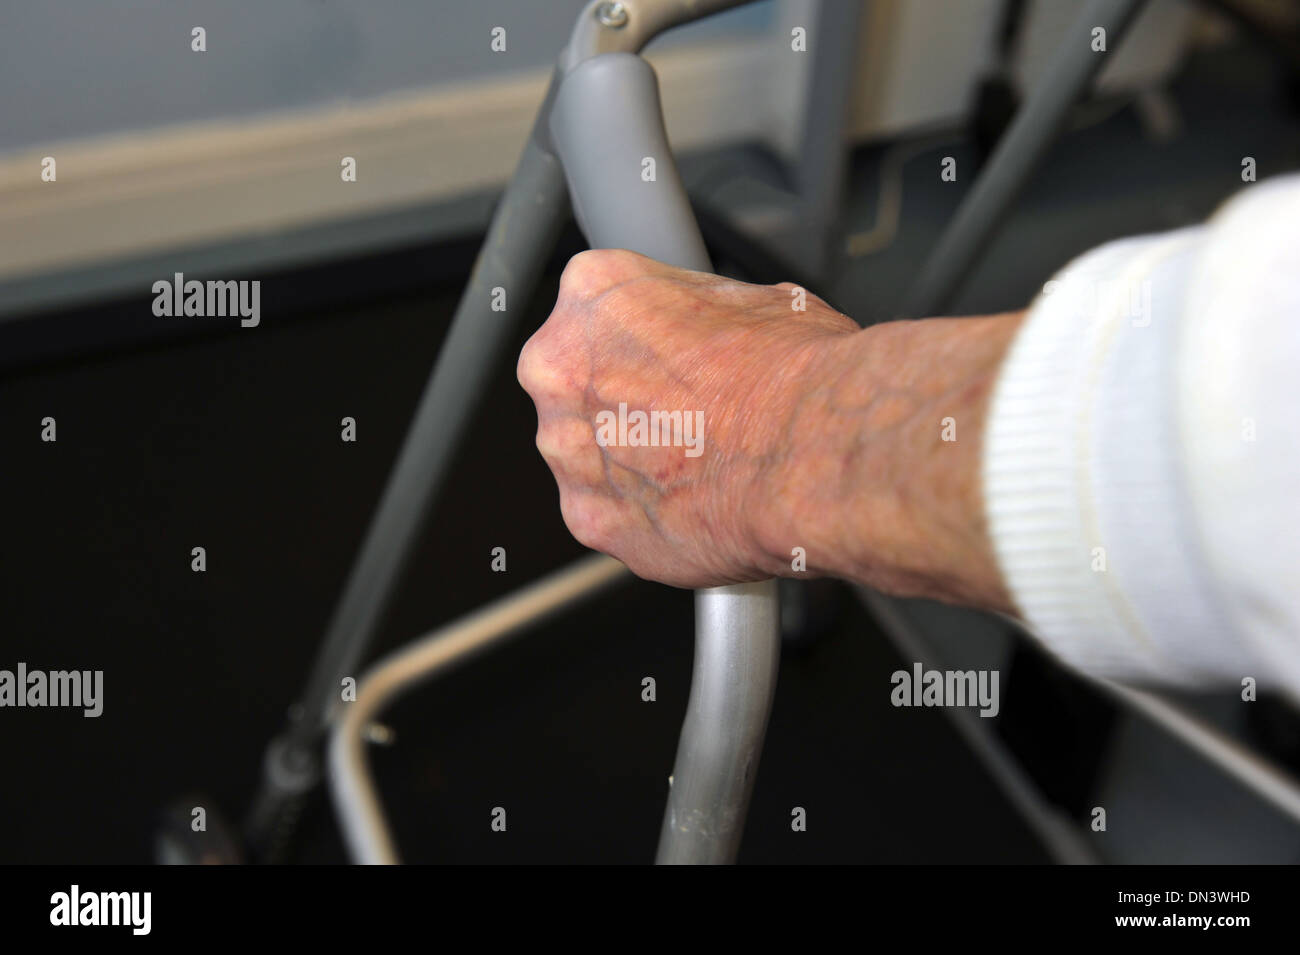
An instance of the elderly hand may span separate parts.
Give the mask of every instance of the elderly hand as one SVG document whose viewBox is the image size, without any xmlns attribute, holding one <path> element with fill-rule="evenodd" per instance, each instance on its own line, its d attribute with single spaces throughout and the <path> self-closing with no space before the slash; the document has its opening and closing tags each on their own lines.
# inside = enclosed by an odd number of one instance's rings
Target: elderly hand
<svg viewBox="0 0 1300 955">
<path fill-rule="evenodd" d="M 627 251 L 588 251 L 575 256 L 564 271 L 555 310 L 522 350 L 517 375 L 538 409 L 537 445 L 556 477 L 564 521 L 579 542 L 617 557 L 642 577 L 684 587 L 702 587 L 804 572 L 797 554 L 805 553 L 807 573 L 849 577 L 900 593 L 919 593 L 998 606 L 1006 603 L 995 569 L 970 582 L 955 568 L 975 551 L 990 564 L 978 495 L 978 428 L 984 392 L 1014 326 L 1009 317 L 894 323 L 866 330 L 810 293 L 790 284 L 759 286 L 671 267 Z M 961 414 L 968 428 L 966 442 L 941 443 L 941 418 Z"/>
</svg>

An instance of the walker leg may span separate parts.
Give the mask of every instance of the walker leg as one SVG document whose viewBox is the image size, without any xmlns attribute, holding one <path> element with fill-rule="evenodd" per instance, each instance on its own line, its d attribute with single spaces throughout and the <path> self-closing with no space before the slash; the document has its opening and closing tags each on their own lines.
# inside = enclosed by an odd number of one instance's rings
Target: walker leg
<svg viewBox="0 0 1300 955">
<path fill-rule="evenodd" d="M 690 697 L 681 733 L 656 860 L 657 864 L 729 864 L 736 860 L 775 689 L 780 649 L 779 618 L 775 580 L 696 591 L 696 648 Z"/>
<path fill-rule="evenodd" d="M 340 678 L 355 675 L 401 578 L 431 502 L 435 500 L 449 472 L 454 453 L 492 379 L 492 372 L 506 351 L 569 210 L 559 162 L 539 144 L 537 136 L 530 136 L 514 176 L 496 210 L 486 239 L 353 566 L 288 728 L 269 745 L 264 760 L 263 780 L 246 823 L 247 838 L 259 858 L 273 860 L 293 830 L 299 802 L 319 781 L 317 747 L 337 706 Z M 509 288 L 511 310 L 492 310 L 494 287 Z"/>
</svg>

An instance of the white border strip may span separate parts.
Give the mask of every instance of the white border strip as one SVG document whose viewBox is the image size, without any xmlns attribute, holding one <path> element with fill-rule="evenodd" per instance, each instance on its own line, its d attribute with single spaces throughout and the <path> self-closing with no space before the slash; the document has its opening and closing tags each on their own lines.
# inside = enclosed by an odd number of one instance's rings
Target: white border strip
<svg viewBox="0 0 1300 955">
<path fill-rule="evenodd" d="M 207 123 L 59 144 L 0 157 L 0 282 L 16 278 L 384 212 L 493 188 L 509 178 L 544 92 L 550 70 L 465 86 L 448 86 L 342 106 L 273 114 L 252 121 Z M 665 50 L 649 58 L 659 74 L 669 133 L 678 150 L 762 137 L 769 121 L 767 101 L 771 41 L 762 36 Z M 357 182 L 344 183 L 339 173 L 343 156 L 357 158 Z M 57 181 L 41 181 L 42 157 L 50 155 L 57 161 Z"/>
</svg>

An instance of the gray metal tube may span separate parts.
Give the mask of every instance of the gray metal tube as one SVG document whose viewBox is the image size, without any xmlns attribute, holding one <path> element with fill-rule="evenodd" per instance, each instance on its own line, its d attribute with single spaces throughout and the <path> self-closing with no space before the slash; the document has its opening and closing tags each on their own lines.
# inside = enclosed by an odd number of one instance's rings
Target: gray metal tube
<svg viewBox="0 0 1300 955">
<path fill-rule="evenodd" d="M 1164 730 L 1295 822 L 1300 824 L 1300 780 L 1205 721 L 1150 691 L 1122 685 L 1109 680 L 1087 676 L 1090 680 L 1149 721 Z"/>
<path fill-rule="evenodd" d="M 445 480 L 454 452 L 527 305 L 567 214 L 563 181 L 558 163 L 530 137 L 509 187 L 499 205 L 388 482 L 327 633 L 326 641 L 303 700 L 306 719 L 326 723 L 336 701 L 339 678 L 352 673 L 389 602 L 429 504 Z M 493 288 L 506 289 L 506 309 L 492 310 Z"/>
<path fill-rule="evenodd" d="M 661 862 L 729 863 L 735 861 L 774 692 L 779 652 L 779 613 L 775 580 L 703 590 L 696 593 L 696 654 L 690 701 L 681 734 L 657 860 Z M 629 53 L 603 54 L 572 68 L 556 94 L 550 121 L 551 140 L 561 159 L 577 219 L 593 248 L 627 248 L 680 267 L 709 272 L 712 268 L 666 138 L 655 74 L 647 62 Z M 643 179 L 646 158 L 654 159 L 655 180 Z"/>
<path fill-rule="evenodd" d="M 601 54 L 618 52 L 636 53 L 658 35 L 678 25 L 697 20 L 754 0 L 619 0 L 590 0 L 577 19 L 569 41 L 560 58 L 560 69 L 567 70 Z"/>
<path fill-rule="evenodd" d="M 1099 27 L 1106 30 L 1107 49 L 1113 52 L 1144 0 L 1091 0 L 1067 31 L 1046 77 L 1025 101 L 923 267 L 908 296 L 903 315 L 919 319 L 941 313 L 976 264 L 1019 193 L 1067 121 L 1071 107 L 1086 93 L 1096 75 L 1108 61 L 1109 53 L 1095 52 L 1091 46 L 1092 31 Z"/>
<path fill-rule="evenodd" d="M 248 832 L 255 845 L 268 842 L 290 802 L 313 785 L 316 778 L 314 747 L 337 704 L 340 680 L 355 671 L 386 610 L 430 504 L 444 483 L 453 455 L 530 300 L 544 264 L 567 217 L 567 197 L 559 164 L 532 134 L 492 221 L 489 231 L 364 540 L 332 618 L 289 731 L 268 748 L 263 785 L 251 812 Z M 493 288 L 507 289 L 506 310 L 492 311 Z"/>
<path fill-rule="evenodd" d="M 340 678 L 352 672 L 390 599 L 425 512 L 445 480 L 451 457 L 489 384 L 495 367 L 525 311 L 566 215 L 563 178 L 558 163 L 530 138 L 506 194 L 502 197 L 469 280 L 402 447 L 336 611 L 303 701 L 309 719 L 325 722 L 334 704 Z M 493 287 L 507 290 L 506 309 L 493 312 Z"/>
<path fill-rule="evenodd" d="M 848 115 L 860 41 L 859 23 L 871 14 L 862 0 L 848 3 L 823 0 L 815 6 L 815 56 L 812 60 L 798 153 L 792 169 L 793 185 L 800 202 L 796 246 L 791 250 L 807 273 L 814 277 L 826 276 L 828 263 L 837 259 L 833 246 L 840 233 L 838 225 L 843 216 L 848 146 Z"/>
<path fill-rule="evenodd" d="M 652 67 L 636 54 L 608 53 L 587 60 L 567 73 L 554 99 L 549 124 L 550 139 L 561 160 L 575 217 L 592 247 L 629 249 L 666 263 L 698 271 L 713 270 L 664 130 L 657 80 Z M 654 179 L 646 180 L 652 167 Z"/>
<path fill-rule="evenodd" d="M 973 710 L 960 707 L 943 707 L 945 714 L 968 746 L 1057 863 L 1062 864 L 1096 864 L 1099 860 L 1096 853 L 1081 836 L 1072 821 L 1059 809 L 1047 800 L 1037 785 L 997 736 Z M 904 602 L 858 585 L 854 590 L 860 601 L 883 631 L 894 643 L 904 660 L 921 662 L 927 669 L 942 668 L 944 661 L 937 657 L 932 646 L 901 608 Z"/>
<path fill-rule="evenodd" d="M 696 592 L 696 648 L 690 696 L 674 766 L 656 860 L 657 864 L 724 864 L 734 862 L 739 847 L 775 689 L 780 654 L 779 615 L 773 580 Z"/>
<path fill-rule="evenodd" d="M 632 578 L 621 562 L 603 555 L 592 555 L 411 643 L 375 664 L 359 682 L 356 697 L 334 724 L 329 747 L 329 781 L 342 832 L 353 861 L 362 864 L 396 864 L 400 859 L 369 766 L 365 731 L 384 710 L 400 696 L 549 617 L 595 595 L 617 582 Z"/>
</svg>

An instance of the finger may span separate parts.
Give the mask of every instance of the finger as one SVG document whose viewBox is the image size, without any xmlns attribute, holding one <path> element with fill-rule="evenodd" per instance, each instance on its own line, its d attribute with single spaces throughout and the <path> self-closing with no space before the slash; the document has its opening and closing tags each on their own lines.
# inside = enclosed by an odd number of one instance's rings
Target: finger
<svg viewBox="0 0 1300 955">
<path fill-rule="evenodd" d="M 568 405 L 582 391 L 575 381 L 570 366 L 572 358 L 570 349 L 555 347 L 553 329 L 548 327 L 549 322 L 530 337 L 521 350 L 516 370 L 517 378 L 520 384 L 539 406 L 546 404 Z"/>
<path fill-rule="evenodd" d="M 580 488 L 560 486 L 560 501 L 562 517 L 570 532 L 578 542 L 589 548 L 618 557 L 619 529 L 625 525 L 624 513 L 625 509 L 619 502 L 599 492 Z"/>
<path fill-rule="evenodd" d="M 560 484 L 591 490 L 601 489 L 605 484 L 605 470 L 593 427 L 584 417 L 574 414 L 554 414 L 540 422 L 536 440 L 539 451 Z"/>
</svg>

